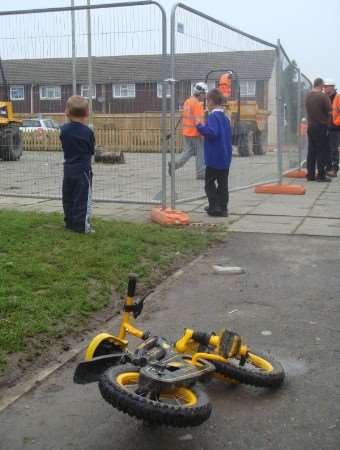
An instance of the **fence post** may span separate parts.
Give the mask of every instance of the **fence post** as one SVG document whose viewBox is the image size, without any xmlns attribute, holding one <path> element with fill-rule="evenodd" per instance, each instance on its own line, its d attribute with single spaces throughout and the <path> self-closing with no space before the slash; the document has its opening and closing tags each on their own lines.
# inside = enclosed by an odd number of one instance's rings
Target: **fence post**
<svg viewBox="0 0 340 450">
<path fill-rule="evenodd" d="M 163 8 L 160 8 L 162 16 L 162 66 L 161 70 L 162 76 L 162 102 L 161 125 L 161 141 L 162 163 L 162 209 L 166 209 L 166 179 L 167 175 L 166 164 L 167 153 L 166 142 L 166 120 L 167 98 L 167 88 L 168 86 L 166 81 L 167 75 L 167 22 L 166 13 Z"/>
<path fill-rule="evenodd" d="M 75 11 L 73 10 L 71 12 L 71 16 L 72 36 L 72 91 L 73 95 L 76 95 L 77 91 L 76 86 L 76 49 L 75 28 Z M 74 8 L 75 5 L 74 0 L 71 0 L 71 7 Z"/>
<path fill-rule="evenodd" d="M 92 43 L 91 20 L 91 11 L 89 7 L 87 10 L 87 33 L 88 37 L 87 41 L 88 47 L 88 91 L 89 113 L 89 123 L 92 128 L 93 124 L 93 118 L 92 109 L 93 111 L 92 103 L 93 99 L 92 98 L 92 91 L 93 93 L 92 86 L 93 82 L 92 75 Z M 87 5 L 91 7 L 91 1 L 87 0 Z"/>
<path fill-rule="evenodd" d="M 171 94 L 171 112 L 170 119 L 171 139 L 170 143 L 171 155 L 171 208 L 175 210 L 176 204 L 176 195 L 175 190 L 176 186 L 175 181 L 175 151 L 176 139 L 175 116 L 176 112 L 175 95 L 175 43 L 175 17 L 178 4 L 175 4 L 172 9 L 171 13 L 170 38 L 170 72 Z"/>
<path fill-rule="evenodd" d="M 301 169 L 302 161 L 302 137 L 300 131 L 301 120 L 302 118 L 301 111 L 302 95 L 301 76 L 301 72 L 299 68 L 297 70 L 298 81 L 297 102 L 297 126 L 298 148 L 298 168 Z"/>
<path fill-rule="evenodd" d="M 277 40 L 276 57 L 276 103 L 277 119 L 276 123 L 277 133 L 277 158 L 278 170 L 279 184 L 282 184 L 283 172 L 282 135 L 283 126 L 282 113 L 283 115 L 282 106 L 282 82 L 281 77 L 282 73 L 281 50 L 281 44 L 279 39 Z"/>
</svg>

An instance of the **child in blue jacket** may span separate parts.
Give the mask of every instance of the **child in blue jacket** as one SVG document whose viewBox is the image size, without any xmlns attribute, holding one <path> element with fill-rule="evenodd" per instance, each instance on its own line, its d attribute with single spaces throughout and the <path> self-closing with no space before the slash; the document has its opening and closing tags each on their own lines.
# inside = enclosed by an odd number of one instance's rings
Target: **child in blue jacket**
<svg viewBox="0 0 340 450">
<path fill-rule="evenodd" d="M 69 122 L 61 127 L 61 132 L 60 137 L 64 154 L 64 174 L 62 190 L 62 197 L 65 227 L 79 233 L 90 233 L 95 231 L 91 229 L 90 219 L 91 217 L 92 195 L 92 177 L 91 160 L 95 147 L 95 139 L 93 131 L 87 126 L 89 113 L 88 102 L 84 97 L 78 96 L 72 96 L 67 100 L 66 107 L 66 112 Z"/>
<path fill-rule="evenodd" d="M 206 125 L 198 123 L 197 126 L 198 131 L 204 136 L 204 152 L 206 169 L 205 174 L 205 189 L 209 204 L 206 210 L 209 215 L 227 217 L 228 213 L 227 207 L 229 198 L 228 187 L 228 181 L 229 169 L 232 157 L 232 136 L 230 122 L 226 116 L 222 107 L 224 100 L 222 93 L 217 89 L 212 89 L 207 95 L 207 103 L 209 114 Z"/>
</svg>

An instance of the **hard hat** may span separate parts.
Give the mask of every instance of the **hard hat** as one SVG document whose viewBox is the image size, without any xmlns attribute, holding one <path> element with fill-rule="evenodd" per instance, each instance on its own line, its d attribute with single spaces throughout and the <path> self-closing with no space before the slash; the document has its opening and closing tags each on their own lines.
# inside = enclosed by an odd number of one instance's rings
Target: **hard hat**
<svg viewBox="0 0 340 450">
<path fill-rule="evenodd" d="M 194 85 L 193 92 L 195 94 L 204 94 L 208 92 L 208 87 L 206 83 L 202 82 L 199 82 Z"/>
<path fill-rule="evenodd" d="M 335 84 L 334 80 L 333 80 L 329 78 L 325 80 L 324 83 L 325 86 L 335 86 Z"/>
</svg>

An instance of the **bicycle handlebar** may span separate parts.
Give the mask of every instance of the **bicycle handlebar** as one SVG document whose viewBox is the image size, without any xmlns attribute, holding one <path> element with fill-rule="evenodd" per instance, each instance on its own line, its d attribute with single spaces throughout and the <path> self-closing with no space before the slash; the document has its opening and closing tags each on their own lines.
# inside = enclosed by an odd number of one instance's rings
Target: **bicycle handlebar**
<svg viewBox="0 0 340 450">
<path fill-rule="evenodd" d="M 130 273 L 128 276 L 128 288 L 127 293 L 128 297 L 134 297 L 136 289 L 137 279 L 138 279 L 138 275 L 134 273 Z"/>
</svg>

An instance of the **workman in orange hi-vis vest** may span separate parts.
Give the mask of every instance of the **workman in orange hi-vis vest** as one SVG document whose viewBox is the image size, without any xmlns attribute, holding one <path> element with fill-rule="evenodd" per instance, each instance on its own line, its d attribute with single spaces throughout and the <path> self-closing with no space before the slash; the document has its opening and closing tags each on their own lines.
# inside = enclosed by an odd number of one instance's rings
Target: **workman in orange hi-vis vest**
<svg viewBox="0 0 340 450">
<path fill-rule="evenodd" d="M 332 115 L 329 127 L 329 135 L 328 139 L 329 145 L 329 158 L 327 166 L 327 172 L 328 176 L 332 177 L 336 177 L 339 169 L 339 156 L 340 134 L 340 96 L 337 92 L 334 81 L 330 79 L 326 79 L 324 82 L 324 92 L 328 95 L 330 100 L 332 104 Z"/>
<path fill-rule="evenodd" d="M 206 84 L 202 82 L 197 82 L 193 88 L 193 95 L 185 101 L 182 114 L 182 132 L 184 143 L 183 151 L 175 161 L 175 170 L 181 167 L 194 155 L 196 159 L 196 179 L 205 179 L 204 148 L 203 143 L 203 139 L 196 127 L 198 120 L 203 121 L 204 117 L 204 108 L 203 103 L 205 99 L 208 89 Z M 169 161 L 169 175 L 172 176 L 171 165 Z"/>
</svg>

